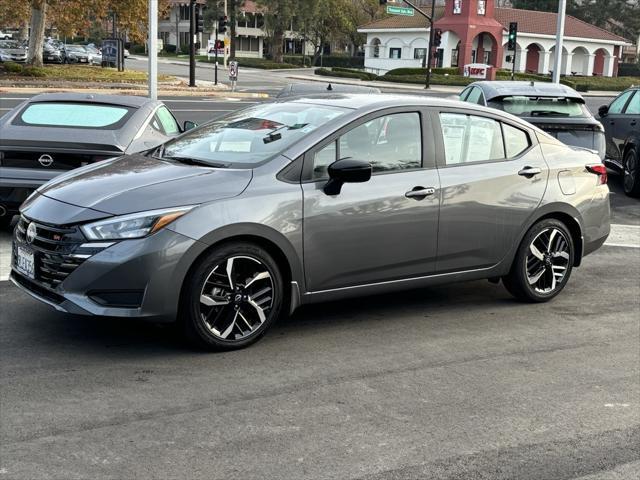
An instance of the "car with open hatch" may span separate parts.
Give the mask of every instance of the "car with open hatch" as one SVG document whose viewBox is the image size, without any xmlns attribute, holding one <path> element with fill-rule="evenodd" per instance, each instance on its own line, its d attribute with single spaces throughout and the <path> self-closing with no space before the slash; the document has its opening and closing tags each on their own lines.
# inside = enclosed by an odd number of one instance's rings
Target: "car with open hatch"
<svg viewBox="0 0 640 480">
<path fill-rule="evenodd" d="M 458 281 L 488 279 L 501 282 L 518 300 L 544 303 L 561 292 L 586 255 L 601 247 L 609 233 L 609 203 L 606 170 L 596 153 L 568 146 L 513 115 L 457 101 L 413 96 L 335 94 L 301 97 L 255 105 L 200 126 L 150 151 L 88 165 L 53 179 L 26 200 L 13 236 L 11 281 L 22 290 L 61 311 L 77 314 L 149 319 L 160 322 L 179 322 L 189 338 L 213 350 L 244 347 L 261 338 L 276 319 L 305 304 Z"/>
</svg>

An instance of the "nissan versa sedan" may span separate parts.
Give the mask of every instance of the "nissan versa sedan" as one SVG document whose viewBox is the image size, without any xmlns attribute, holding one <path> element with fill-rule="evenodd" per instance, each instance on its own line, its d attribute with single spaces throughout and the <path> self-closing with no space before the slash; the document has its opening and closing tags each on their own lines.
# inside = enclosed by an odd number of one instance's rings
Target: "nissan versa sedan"
<svg viewBox="0 0 640 480">
<path fill-rule="evenodd" d="M 189 338 L 215 350 L 245 347 L 260 338 L 276 319 L 303 304 L 464 280 L 502 280 L 508 291 L 523 301 L 544 303 L 564 289 L 575 266 L 603 244 L 609 233 L 609 207 L 606 171 L 596 153 L 567 146 L 533 126 L 509 114 L 456 101 L 405 96 L 336 94 L 304 97 L 257 105 L 196 128 L 145 154 L 130 155 L 87 166 L 60 176 L 37 190 L 21 207 L 21 218 L 14 231 L 11 280 L 24 291 L 59 310 L 76 314 L 142 318 L 170 322 L 178 319 Z"/>
</svg>

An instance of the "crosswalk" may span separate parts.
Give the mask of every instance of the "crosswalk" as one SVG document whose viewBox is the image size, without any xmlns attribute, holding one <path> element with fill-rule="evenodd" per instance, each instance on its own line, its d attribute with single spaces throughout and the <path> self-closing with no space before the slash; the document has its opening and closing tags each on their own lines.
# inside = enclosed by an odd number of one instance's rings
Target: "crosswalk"
<svg viewBox="0 0 640 480">
<path fill-rule="evenodd" d="M 640 249 L 640 226 L 613 224 L 611 227 L 611 233 L 605 244 L 606 246 L 623 248 Z M 0 231 L 0 282 L 7 281 L 9 277 L 11 258 L 11 234 L 7 231 Z"/>
</svg>

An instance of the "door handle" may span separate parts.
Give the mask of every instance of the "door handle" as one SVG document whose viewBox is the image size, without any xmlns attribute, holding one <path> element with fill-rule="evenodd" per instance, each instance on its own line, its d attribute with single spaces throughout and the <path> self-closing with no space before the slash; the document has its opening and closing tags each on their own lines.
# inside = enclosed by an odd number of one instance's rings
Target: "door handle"
<svg viewBox="0 0 640 480">
<path fill-rule="evenodd" d="M 630 124 L 631 126 L 635 126 L 637 122 L 636 122 L 635 118 L 634 120 L 632 120 Z"/>
<path fill-rule="evenodd" d="M 537 167 L 533 167 L 525 166 L 524 168 L 519 171 L 518 170 L 518 175 L 523 176 L 528 178 L 532 177 L 541 173 L 542 171 L 541 169 Z"/>
<path fill-rule="evenodd" d="M 404 194 L 408 198 L 412 198 L 420 200 L 435 193 L 435 188 L 431 187 L 426 188 L 417 186 Z"/>
</svg>

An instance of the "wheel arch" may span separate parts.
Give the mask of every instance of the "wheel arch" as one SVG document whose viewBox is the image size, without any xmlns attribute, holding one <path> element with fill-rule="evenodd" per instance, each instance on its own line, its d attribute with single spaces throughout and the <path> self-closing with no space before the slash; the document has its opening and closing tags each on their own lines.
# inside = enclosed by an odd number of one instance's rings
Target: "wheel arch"
<svg viewBox="0 0 640 480">
<path fill-rule="evenodd" d="M 568 229 L 574 244 L 574 266 L 576 267 L 580 266 L 583 255 L 584 241 L 580 222 L 573 216 L 565 211 L 558 210 L 543 214 L 537 218 L 529 227 L 529 228 L 539 222 L 546 219 L 553 219 L 561 221 Z"/>
<path fill-rule="evenodd" d="M 283 277 L 285 305 L 282 312 L 291 312 L 300 305 L 300 291 L 304 277 L 300 258 L 291 242 L 279 232 L 263 225 L 253 224 L 236 224 L 212 232 L 199 241 L 208 244 L 192 262 L 188 269 L 181 286 L 180 297 L 182 303 L 187 280 L 201 259 L 215 249 L 224 244 L 239 242 L 248 242 L 264 248 L 275 260 Z M 292 286 L 295 281 L 296 287 Z"/>
</svg>

